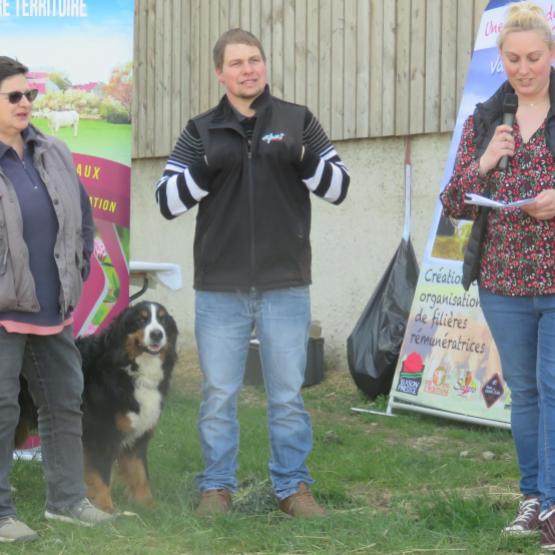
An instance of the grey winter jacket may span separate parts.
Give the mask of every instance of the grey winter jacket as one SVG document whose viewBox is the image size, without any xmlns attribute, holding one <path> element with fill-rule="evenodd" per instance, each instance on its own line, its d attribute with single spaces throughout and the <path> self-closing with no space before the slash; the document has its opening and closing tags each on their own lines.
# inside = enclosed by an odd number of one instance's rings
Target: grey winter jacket
<svg viewBox="0 0 555 555">
<path fill-rule="evenodd" d="M 60 292 L 59 303 L 62 316 L 66 315 L 76 306 L 82 290 L 83 278 L 88 272 L 89 258 L 92 251 L 93 229 L 90 205 L 82 202 L 83 189 L 75 170 L 70 152 L 65 143 L 53 137 L 47 136 L 35 129 L 37 135 L 34 153 L 34 165 L 45 185 L 52 202 L 59 226 L 54 252 L 60 280 Z M 28 312 L 38 312 L 40 308 L 37 299 L 34 280 L 29 265 L 29 256 L 26 244 L 23 238 L 23 225 L 21 213 L 14 186 L 0 168 L 0 311 L 14 310 Z"/>
</svg>

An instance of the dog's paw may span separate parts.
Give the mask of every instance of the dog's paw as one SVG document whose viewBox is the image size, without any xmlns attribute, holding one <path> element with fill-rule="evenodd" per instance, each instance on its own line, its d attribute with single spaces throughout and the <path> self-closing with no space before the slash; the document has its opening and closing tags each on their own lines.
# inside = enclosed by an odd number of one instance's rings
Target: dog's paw
<svg viewBox="0 0 555 555">
<path fill-rule="evenodd" d="M 109 488 L 104 488 L 96 489 L 89 486 L 87 490 L 87 497 L 95 507 L 103 511 L 111 514 L 115 512 L 115 509 Z"/>
</svg>

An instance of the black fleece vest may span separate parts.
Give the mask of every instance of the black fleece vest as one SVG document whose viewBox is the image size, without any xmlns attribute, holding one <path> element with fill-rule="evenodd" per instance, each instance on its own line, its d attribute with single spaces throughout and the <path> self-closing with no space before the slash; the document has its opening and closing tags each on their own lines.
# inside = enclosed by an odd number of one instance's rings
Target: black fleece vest
<svg viewBox="0 0 555 555">
<path fill-rule="evenodd" d="M 255 100 L 256 118 L 252 139 L 248 137 L 225 97 L 215 109 L 194 119 L 207 158 L 218 169 L 212 180 L 210 193 L 199 206 L 194 245 L 195 270 L 194 287 L 200 290 L 228 291 L 245 290 L 250 288 L 271 289 L 308 285 L 311 281 L 311 252 L 310 239 L 311 208 L 308 190 L 302 181 L 296 162 L 300 157 L 307 108 L 273 98 L 267 90 Z"/>
</svg>

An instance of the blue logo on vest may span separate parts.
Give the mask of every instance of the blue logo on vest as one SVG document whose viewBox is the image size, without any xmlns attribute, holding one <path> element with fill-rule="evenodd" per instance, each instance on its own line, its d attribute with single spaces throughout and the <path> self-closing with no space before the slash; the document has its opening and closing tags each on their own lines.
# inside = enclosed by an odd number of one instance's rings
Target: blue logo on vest
<svg viewBox="0 0 555 555">
<path fill-rule="evenodd" d="M 282 142 L 285 137 L 285 133 L 283 132 L 281 133 L 268 133 L 260 139 L 268 144 L 269 144 L 273 142 Z"/>
</svg>

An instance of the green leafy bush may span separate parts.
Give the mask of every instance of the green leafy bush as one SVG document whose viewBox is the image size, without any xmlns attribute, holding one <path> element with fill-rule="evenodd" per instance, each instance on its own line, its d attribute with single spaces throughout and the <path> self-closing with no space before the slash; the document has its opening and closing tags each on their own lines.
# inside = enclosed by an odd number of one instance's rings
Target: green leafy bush
<svg viewBox="0 0 555 555">
<path fill-rule="evenodd" d="M 130 123 L 131 119 L 129 111 L 120 102 L 108 96 L 107 98 L 103 99 L 99 108 L 99 113 L 102 118 L 111 123 Z"/>
</svg>

